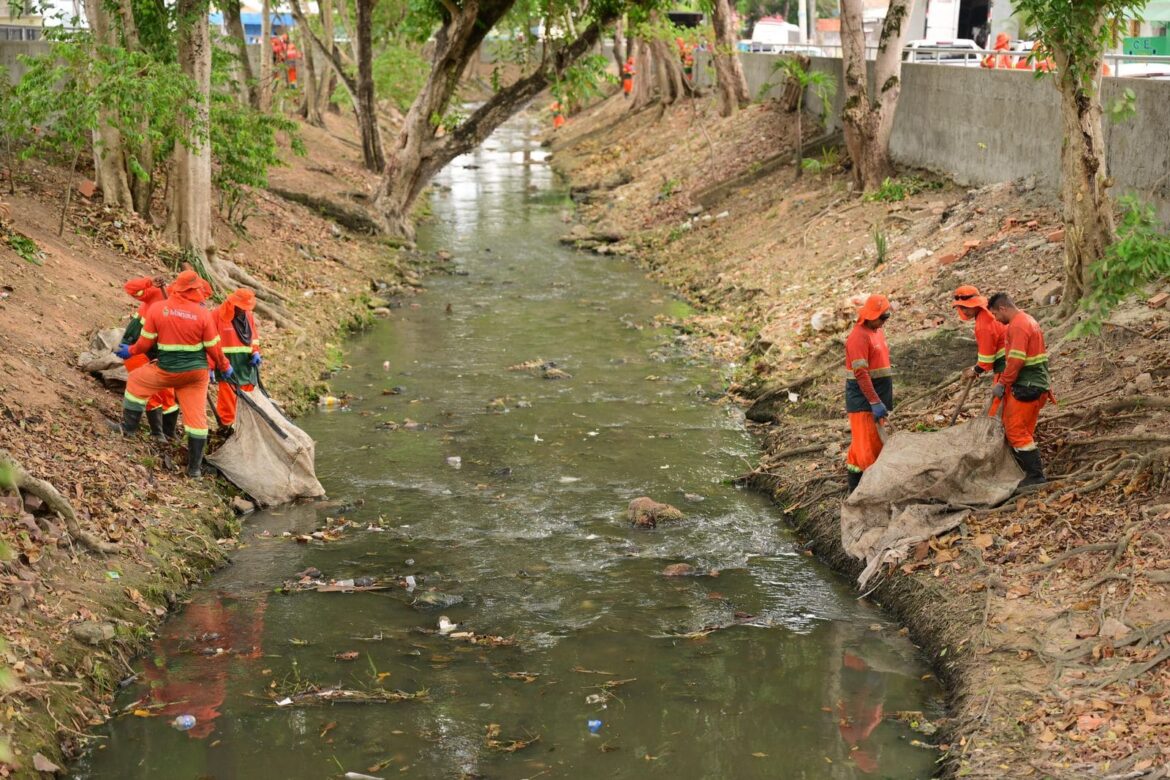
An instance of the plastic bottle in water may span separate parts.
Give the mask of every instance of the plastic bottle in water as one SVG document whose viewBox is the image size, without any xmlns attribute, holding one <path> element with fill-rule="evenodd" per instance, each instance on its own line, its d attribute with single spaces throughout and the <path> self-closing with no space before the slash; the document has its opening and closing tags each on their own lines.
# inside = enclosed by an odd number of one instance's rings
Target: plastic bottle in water
<svg viewBox="0 0 1170 780">
<path fill-rule="evenodd" d="M 595 719 L 590 719 L 587 723 L 588 728 L 591 734 L 597 734 L 600 730 L 602 726 L 602 721 Z"/>
<path fill-rule="evenodd" d="M 171 724 L 177 729 L 181 731 L 185 731 L 189 730 L 195 726 L 197 722 L 195 716 L 188 714 L 184 714 L 176 717 Z"/>
</svg>

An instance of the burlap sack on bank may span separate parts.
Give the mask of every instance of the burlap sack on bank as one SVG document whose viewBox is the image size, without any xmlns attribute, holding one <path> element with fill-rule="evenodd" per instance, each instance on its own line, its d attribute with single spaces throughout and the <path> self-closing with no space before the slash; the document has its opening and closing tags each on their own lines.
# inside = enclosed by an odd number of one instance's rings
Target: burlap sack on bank
<svg viewBox="0 0 1170 780">
<path fill-rule="evenodd" d="M 315 475 L 315 445 L 311 437 L 287 419 L 277 406 L 262 392 L 237 390 L 242 396 L 238 405 L 234 433 L 227 441 L 207 458 L 225 477 L 248 495 L 260 506 L 272 506 L 303 498 L 317 498 L 326 494 Z"/>
<path fill-rule="evenodd" d="M 1005 440 L 1001 421 L 986 416 L 934 432 L 896 432 L 890 437 L 876 463 L 865 472 L 859 486 L 841 507 L 842 546 L 849 554 L 867 563 L 857 582 L 862 588 L 885 563 L 902 561 L 914 545 L 959 525 L 973 509 L 993 507 L 1008 499 L 1024 476 Z"/>
</svg>

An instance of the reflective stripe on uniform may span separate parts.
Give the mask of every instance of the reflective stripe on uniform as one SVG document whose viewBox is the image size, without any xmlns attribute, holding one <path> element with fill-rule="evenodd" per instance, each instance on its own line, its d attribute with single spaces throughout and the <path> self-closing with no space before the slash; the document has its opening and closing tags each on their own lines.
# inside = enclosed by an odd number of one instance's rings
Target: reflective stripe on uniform
<svg viewBox="0 0 1170 780">
<path fill-rule="evenodd" d="M 867 369 L 869 376 L 873 379 L 893 376 L 894 372 L 892 367 L 883 367 L 885 368 Z M 843 369 L 843 374 L 846 379 L 857 379 L 854 371 L 847 369 Z"/>
<path fill-rule="evenodd" d="M 193 428 L 185 425 L 184 429 L 188 436 L 196 438 L 207 438 L 210 430 L 206 428 Z"/>
<path fill-rule="evenodd" d="M 226 354 L 232 354 L 249 353 L 253 351 L 251 346 L 228 346 L 221 349 Z"/>
<path fill-rule="evenodd" d="M 868 368 L 869 365 L 868 360 L 859 358 L 853 361 L 851 365 L 851 369 L 855 370 L 859 368 Z"/>
<path fill-rule="evenodd" d="M 157 333 L 147 332 L 144 329 L 140 335 L 144 338 L 153 340 L 157 338 Z"/>
<path fill-rule="evenodd" d="M 1027 356 L 1025 352 L 1021 350 L 1012 350 L 1006 355 L 1010 359 L 1017 359 L 1024 360 Z"/>
<path fill-rule="evenodd" d="M 202 342 L 202 347 L 209 348 L 214 346 L 220 342 L 221 338 L 218 334 L 211 340 Z"/>
<path fill-rule="evenodd" d="M 1030 357 L 1024 359 L 1024 365 L 1029 366 L 1036 365 L 1047 362 L 1048 358 L 1046 353 L 1042 353 L 1042 354 Z"/>
<path fill-rule="evenodd" d="M 124 408 L 140 411 L 145 409 L 147 403 L 147 399 L 138 398 L 128 391 L 124 392 L 123 404 Z"/>
<path fill-rule="evenodd" d="M 202 343 L 196 344 L 167 344 L 159 343 L 158 347 L 161 351 L 186 352 L 195 352 L 204 350 L 204 346 Z"/>
<path fill-rule="evenodd" d="M 169 407 L 164 410 L 164 414 L 169 414 L 177 412 L 179 408 L 178 404 L 175 404 Z"/>
</svg>

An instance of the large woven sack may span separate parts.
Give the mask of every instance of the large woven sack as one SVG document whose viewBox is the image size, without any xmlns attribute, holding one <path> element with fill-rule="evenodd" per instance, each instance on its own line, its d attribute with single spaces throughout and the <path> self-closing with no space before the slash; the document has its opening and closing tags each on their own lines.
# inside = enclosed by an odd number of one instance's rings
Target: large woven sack
<svg viewBox="0 0 1170 780">
<path fill-rule="evenodd" d="M 866 470 L 859 486 L 841 506 L 841 530 L 843 547 L 851 556 L 865 560 L 867 566 L 857 580 L 862 588 L 884 563 L 901 561 L 915 544 L 960 525 L 973 509 L 996 506 L 1010 497 L 1024 476 L 1005 440 L 1001 421 L 984 415 L 959 425 L 932 432 L 897 432 L 890 437 L 876 463 Z"/>
<path fill-rule="evenodd" d="M 299 498 L 314 498 L 324 496 L 325 492 L 315 476 L 315 448 L 313 440 L 303 431 L 286 418 L 277 406 L 260 390 L 236 390 L 240 395 L 233 435 L 207 458 L 224 476 L 262 506 L 271 506 L 289 502 Z"/>
</svg>

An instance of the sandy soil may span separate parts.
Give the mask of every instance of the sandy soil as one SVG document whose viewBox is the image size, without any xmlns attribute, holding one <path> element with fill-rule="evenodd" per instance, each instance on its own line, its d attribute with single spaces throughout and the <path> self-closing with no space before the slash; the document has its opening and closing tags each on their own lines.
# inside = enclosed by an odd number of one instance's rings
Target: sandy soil
<svg viewBox="0 0 1170 780">
<path fill-rule="evenodd" d="M 923 182 L 924 190 L 900 202 L 870 202 L 851 195 L 836 152 L 805 152 L 826 162 L 825 171 L 796 180 L 792 164 L 772 169 L 768 163 L 790 146 L 791 118 L 774 105 L 756 106 L 723 121 L 706 102 L 630 115 L 619 95 L 574 117 L 552 141 L 554 162 L 579 192 L 579 235 L 610 234 L 601 250 L 630 254 L 701 310 L 688 324 L 726 357 L 743 365 L 736 391 L 750 404 L 765 444 L 761 464 L 743 479 L 773 494 L 815 552 L 851 576 L 861 567 L 841 549 L 837 507 L 844 496 L 844 452 L 849 442 L 838 374 L 854 296 L 882 291 L 894 301 L 897 310 L 888 327 L 901 402 L 892 423 L 906 430 L 945 426 L 958 398 L 957 372 L 975 361 L 972 334 L 950 309 L 950 294 L 959 283 L 1008 292 L 1046 327 L 1058 405 L 1046 408 L 1037 432 L 1051 476 L 1063 478 L 915 549 L 909 559 L 887 569 L 871 597 L 899 615 L 948 685 L 951 712 L 933 738 L 947 774 L 968 777 L 1164 777 L 1170 760 L 1170 636 L 1167 457 L 1170 360 L 1170 316 L 1139 301 L 1121 308 L 1099 338 L 1067 339 L 1070 323 L 1057 321 L 1042 288 L 1060 277 L 1062 256 L 1056 199 L 1024 180 L 970 191 L 924 172 L 902 172 Z M 973 390 L 966 415 L 977 413 L 987 398 L 987 386 Z M 889 247 L 879 259 L 875 238 L 880 232 Z"/>
<path fill-rule="evenodd" d="M 186 457 L 180 447 L 160 452 L 143 435 L 125 441 L 108 426 L 120 418 L 121 389 L 109 389 L 77 368 L 76 359 L 96 329 L 122 326 L 136 305 L 121 289 L 127 277 L 175 273 L 177 253 L 160 230 L 133 217 L 107 212 L 98 201 L 75 196 L 63 237 L 56 236 L 65 172 L 39 161 L 27 164 L 17 177 L 17 194 L 0 197 L 10 205 L 11 217 L 0 220 L 0 444 L 34 476 L 49 480 L 75 506 L 83 528 L 121 547 L 114 555 L 98 556 L 70 543 L 58 519 L 40 509 L 26 514 L 16 500 L 0 498 L 0 535 L 16 557 L 0 565 L 0 632 L 6 640 L 7 665 L 14 670 L 14 689 L 0 694 L 0 729 L 15 736 L 18 767 L 0 765 L 0 776 L 33 776 L 31 756 L 36 751 L 57 762 L 78 748 L 78 732 L 110 715 L 107 698 L 170 605 L 174 605 L 190 582 L 221 563 L 237 523 L 227 506 L 227 492 L 209 478 L 193 483 L 179 473 Z M 296 327 L 282 330 L 260 319 L 266 386 L 289 409 L 303 408 L 323 387 L 345 331 L 369 321 L 374 281 L 386 282 L 378 296 L 409 294 L 419 279 L 402 252 L 384 243 L 338 229 L 334 223 L 266 191 L 258 191 L 244 232 L 217 218 L 215 229 L 218 250 L 285 295 Z M 327 129 L 302 128 L 308 158 L 285 154 L 289 167 L 273 171 L 272 181 L 281 187 L 354 204 L 373 191 L 376 178 L 362 170 L 352 122 L 329 115 Z M 6 239 L 15 233 L 35 241 L 41 265 L 24 261 Z M 109 632 L 113 638 L 90 644 L 79 638 L 86 629 Z"/>
</svg>

